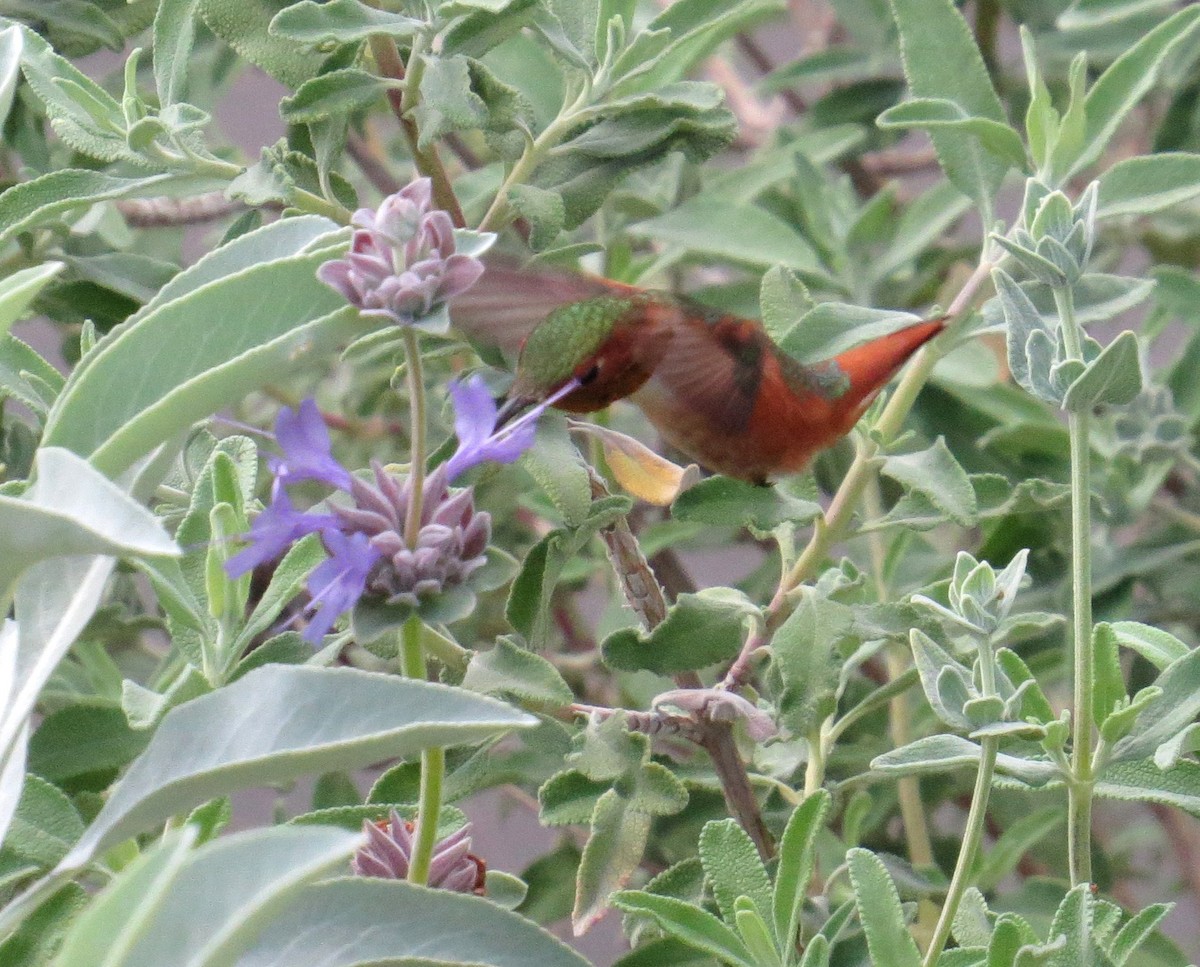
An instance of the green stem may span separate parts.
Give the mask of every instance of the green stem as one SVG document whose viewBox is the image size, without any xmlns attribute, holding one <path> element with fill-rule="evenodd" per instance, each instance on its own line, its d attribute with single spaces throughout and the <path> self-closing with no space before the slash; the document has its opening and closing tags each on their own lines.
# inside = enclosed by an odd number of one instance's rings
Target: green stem
<svg viewBox="0 0 1200 967">
<path fill-rule="evenodd" d="M 415 828 L 413 850 L 409 866 L 408 881 L 420 885 L 428 884 L 431 861 L 437 840 L 437 829 L 441 806 L 442 788 L 445 771 L 445 753 L 442 747 L 431 747 L 422 751 L 418 813 Z M 422 622 L 418 616 L 412 615 L 402 628 L 401 653 L 402 667 L 405 675 L 415 680 L 427 680 L 427 671 L 422 642 Z"/>
<path fill-rule="evenodd" d="M 999 745 L 999 737 L 988 736 L 981 740 L 981 757 L 961 848 L 956 866 L 942 911 L 923 961 L 923 967 L 934 967 L 940 956 L 950 935 L 954 917 L 968 886 L 984 832 L 986 813 Z"/>
<path fill-rule="evenodd" d="M 933 851 L 918 776 L 901 776 L 897 782 L 897 797 L 910 861 L 917 866 L 933 865 Z M 912 741 L 913 733 L 909 696 L 905 690 L 894 695 L 889 702 L 889 725 L 893 747 L 902 748 Z M 884 603 L 890 597 L 886 573 L 887 550 L 881 533 L 873 530 L 868 537 L 872 572 L 878 600 Z M 907 648 L 893 643 L 886 648 L 885 659 L 889 682 L 902 677 L 909 667 Z M 864 494 L 866 513 L 872 521 L 882 518 L 885 511 L 878 476 L 870 480 Z M 937 918 L 937 907 L 927 899 L 920 901 L 917 921 L 923 935 L 930 933 Z"/>
<path fill-rule="evenodd" d="M 523 183 L 542 161 L 546 155 L 579 120 L 580 113 L 590 94 L 590 89 L 586 87 L 573 104 L 563 109 L 560 113 L 526 148 L 511 170 L 499 189 L 491 205 L 478 226 L 478 231 L 494 231 L 501 226 L 509 211 L 508 194 L 513 186 Z"/>
<path fill-rule="evenodd" d="M 1094 781 L 1093 766 L 1093 716 L 1094 660 L 1092 645 L 1091 582 L 1090 458 L 1090 411 L 1070 412 L 1068 420 L 1071 455 L 1073 647 L 1074 665 L 1071 772 L 1068 788 L 1069 815 L 1068 854 L 1072 884 L 1091 883 L 1091 812 Z M 1072 292 L 1069 287 L 1058 287 L 1054 291 L 1067 357 L 1082 360 L 1081 338 L 1074 312 Z"/>
<path fill-rule="evenodd" d="M 349 225 L 351 216 L 351 212 L 343 206 L 314 193 L 295 187 L 289 201 L 294 207 L 311 214 L 323 215 L 342 225 Z M 239 165 L 217 159 L 195 158 L 191 167 L 199 174 L 206 174 L 231 180 L 244 173 L 246 169 Z"/>
<path fill-rule="evenodd" d="M 416 335 L 411 326 L 401 326 L 407 362 L 406 375 L 411 421 L 411 448 L 409 481 L 410 496 L 405 523 L 405 542 L 412 550 L 417 546 L 421 525 L 424 494 L 425 467 L 427 452 L 426 427 L 426 407 L 425 390 L 419 344 Z"/>
</svg>

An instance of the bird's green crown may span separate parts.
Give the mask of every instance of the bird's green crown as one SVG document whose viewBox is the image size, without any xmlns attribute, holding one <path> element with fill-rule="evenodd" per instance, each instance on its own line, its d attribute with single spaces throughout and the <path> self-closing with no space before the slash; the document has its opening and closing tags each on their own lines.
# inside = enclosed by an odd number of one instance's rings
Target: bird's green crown
<svg viewBox="0 0 1200 967">
<path fill-rule="evenodd" d="M 567 304 L 556 308 L 527 338 L 518 366 L 518 379 L 522 389 L 532 395 L 545 394 L 571 377 L 580 363 L 594 355 L 612 332 L 614 323 L 633 306 L 630 298 L 602 297 Z"/>
</svg>

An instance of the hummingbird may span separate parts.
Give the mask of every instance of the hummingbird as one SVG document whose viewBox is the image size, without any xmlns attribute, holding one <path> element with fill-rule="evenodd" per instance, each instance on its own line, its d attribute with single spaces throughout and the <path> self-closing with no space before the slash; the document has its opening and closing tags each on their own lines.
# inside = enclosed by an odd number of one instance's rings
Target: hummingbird
<svg viewBox="0 0 1200 967">
<path fill-rule="evenodd" d="M 514 381 L 498 417 L 500 422 L 546 399 L 575 379 L 577 387 L 556 401 L 554 407 L 573 413 L 590 413 L 624 398 L 638 406 L 668 444 L 711 471 L 761 484 L 804 469 L 816 453 L 832 445 L 851 430 L 875 396 L 914 352 L 944 328 L 942 319 L 921 322 L 859 345 L 825 361 L 805 365 L 785 353 L 757 321 L 716 310 L 683 296 L 547 267 L 527 268 L 503 260 L 489 261 L 481 282 L 451 303 L 452 321 L 461 331 L 519 353 Z"/>
</svg>

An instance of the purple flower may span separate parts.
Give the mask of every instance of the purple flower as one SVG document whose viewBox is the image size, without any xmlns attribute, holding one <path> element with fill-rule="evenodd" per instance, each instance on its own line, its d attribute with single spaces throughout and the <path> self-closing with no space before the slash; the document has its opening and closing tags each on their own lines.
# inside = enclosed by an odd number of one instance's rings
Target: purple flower
<svg viewBox="0 0 1200 967">
<path fill-rule="evenodd" d="M 407 879 L 413 848 L 414 824 L 400 818 L 396 811 L 392 809 L 389 821 L 374 823 L 363 821 L 367 842 L 353 857 L 351 863 L 354 872 L 361 876 L 397 879 Z M 486 866 L 483 860 L 471 853 L 470 824 L 467 824 L 435 845 L 428 876 L 428 887 L 484 895 Z"/>
<path fill-rule="evenodd" d="M 377 210 L 359 209 L 352 219 L 355 228 L 347 258 L 326 262 L 317 271 L 318 278 L 337 290 L 364 314 L 384 317 L 405 326 L 428 316 L 448 300 L 471 287 L 485 271 L 482 263 L 475 257 L 457 253 L 453 224 L 447 212 L 430 208 L 432 192 L 430 180 L 422 178 L 384 200 Z"/>
<path fill-rule="evenodd" d="M 363 594 L 371 570 L 381 557 L 364 533 L 345 534 L 331 528 L 322 533 L 322 539 L 330 557 L 311 572 L 307 582 L 307 589 L 312 597 L 305 610 L 314 614 L 302 636 L 311 643 L 318 644 L 340 616 L 353 608 Z"/>
<path fill-rule="evenodd" d="M 349 489 L 352 477 L 350 473 L 336 461 L 332 454 L 329 434 L 315 402 L 312 398 L 305 398 L 295 412 L 286 407 L 281 409 L 276 421 L 275 437 L 283 453 L 282 457 L 268 456 L 268 463 L 278 483 L 289 484 L 307 480 L 319 481 L 341 490 Z"/>
<path fill-rule="evenodd" d="M 256 517 L 247 536 L 251 545 L 225 561 L 226 574 L 235 579 L 249 572 L 261 564 L 279 557 L 295 542 L 310 533 L 320 533 L 337 526 L 336 519 L 329 515 L 319 515 L 300 512 L 295 509 L 281 481 L 277 479 L 273 486 L 271 503 Z"/>
<path fill-rule="evenodd" d="M 496 428 L 497 408 L 481 377 L 476 374 L 466 380 L 451 383 L 449 389 L 455 411 L 455 432 L 459 442 L 458 449 L 446 463 L 448 479 L 452 480 L 479 463 L 490 461 L 505 464 L 513 462 L 533 445 L 536 432 L 536 422 L 544 410 L 577 388 L 578 382 L 572 379 L 548 398 L 533 406 L 518 418 L 500 427 Z"/>
</svg>

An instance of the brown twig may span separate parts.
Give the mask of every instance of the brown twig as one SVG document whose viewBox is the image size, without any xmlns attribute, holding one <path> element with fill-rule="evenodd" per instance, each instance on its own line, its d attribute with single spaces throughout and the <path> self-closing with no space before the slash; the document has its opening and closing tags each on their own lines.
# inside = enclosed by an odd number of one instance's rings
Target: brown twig
<svg viewBox="0 0 1200 967">
<path fill-rule="evenodd" d="M 709 755 L 723 790 L 728 807 L 749 835 L 763 859 L 769 859 L 774 851 L 774 841 L 762 818 L 761 811 L 753 792 L 746 767 L 735 745 L 730 724 L 706 719 L 688 720 L 694 722 L 698 731 L 694 739 Z M 622 517 L 600 532 L 616 575 L 627 601 L 649 631 L 666 619 L 668 607 L 662 588 L 647 561 L 626 520 Z M 703 683 L 694 671 L 677 673 L 675 680 L 680 688 L 703 688 Z M 609 495 L 602 479 L 589 467 L 589 474 L 593 498 L 598 499 Z M 677 718 L 659 713 L 640 713 L 655 720 Z"/>
<path fill-rule="evenodd" d="M 370 140 L 354 131 L 350 131 L 347 135 L 346 147 L 347 153 L 354 161 L 368 181 L 384 196 L 389 196 L 401 190 L 402 184 L 388 169 L 379 156 Z"/>
<path fill-rule="evenodd" d="M 129 226 L 137 228 L 163 228 L 206 223 L 247 210 L 242 202 L 227 198 L 222 191 L 214 191 L 190 197 L 161 197 L 119 200 L 115 204 Z"/>
<path fill-rule="evenodd" d="M 456 227 L 466 228 L 466 220 L 445 168 L 435 146 L 421 147 L 419 131 L 415 122 L 408 114 L 403 92 L 395 89 L 388 89 L 387 96 L 390 106 L 400 125 L 409 147 L 414 163 L 421 174 L 431 179 L 434 199 L 437 205 L 448 213 Z M 370 47 L 381 75 L 396 80 L 404 80 L 407 73 L 394 39 L 374 34 L 370 39 Z"/>
</svg>

